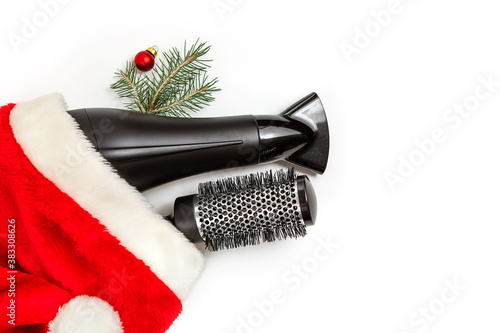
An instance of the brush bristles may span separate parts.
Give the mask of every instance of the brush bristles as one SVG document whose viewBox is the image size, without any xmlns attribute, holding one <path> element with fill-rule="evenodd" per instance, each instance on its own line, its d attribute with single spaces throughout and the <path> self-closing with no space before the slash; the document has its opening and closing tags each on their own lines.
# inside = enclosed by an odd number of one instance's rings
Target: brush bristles
<svg viewBox="0 0 500 333">
<path fill-rule="evenodd" d="M 275 172 L 269 171 L 262 173 L 252 174 L 217 180 L 199 184 L 198 192 L 200 196 L 207 196 L 243 192 L 249 190 L 271 186 L 277 186 L 288 183 L 295 182 L 297 178 L 297 175 L 294 168 L 290 168 L 286 171 L 281 169 Z"/>
<path fill-rule="evenodd" d="M 214 251 L 252 245 L 306 235 L 306 228 L 299 207 L 296 182 L 297 176 L 293 168 L 286 171 L 269 172 L 236 177 L 200 184 L 199 189 L 199 201 L 197 209 L 197 216 L 200 228 L 200 233 L 205 242 L 207 248 Z"/>
<path fill-rule="evenodd" d="M 272 242 L 289 238 L 293 238 L 304 237 L 307 233 L 305 225 L 296 225 L 298 226 L 283 227 L 279 227 L 272 229 L 246 233 L 235 233 L 231 235 L 227 235 L 211 238 L 207 237 L 205 240 L 205 244 L 206 248 L 215 251 L 261 244 L 261 243 Z"/>
</svg>

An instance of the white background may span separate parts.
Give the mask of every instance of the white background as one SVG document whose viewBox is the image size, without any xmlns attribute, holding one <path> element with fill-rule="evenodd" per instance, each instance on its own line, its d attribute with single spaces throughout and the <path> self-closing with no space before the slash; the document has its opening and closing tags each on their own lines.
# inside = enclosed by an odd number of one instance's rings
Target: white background
<svg viewBox="0 0 500 333">
<path fill-rule="evenodd" d="M 214 60 L 209 75 L 220 79 L 216 101 L 198 115 L 274 114 L 313 90 L 319 94 L 327 111 L 331 137 L 330 161 L 324 176 L 310 175 L 319 198 L 318 221 L 305 238 L 215 253 L 204 252 L 206 259 L 205 271 L 184 305 L 184 311 L 168 332 L 391 332 L 500 332 L 499 209 L 500 188 L 499 127 L 500 86 L 493 87 L 489 95 L 474 106 L 476 88 L 481 85 L 480 77 L 500 82 L 499 6 L 492 0 L 457 1 L 401 0 L 395 14 L 381 26 L 372 14 L 391 7 L 389 0 L 325 1 L 204 0 L 166 1 L 66 1 L 47 22 L 35 20 L 44 7 L 37 1 L 3 1 L 0 7 L 0 63 L 2 67 L 0 103 L 18 102 L 56 91 L 64 95 L 70 109 L 85 107 L 121 107 L 121 102 L 109 87 L 115 70 L 140 51 L 156 43 L 162 51 L 200 38 L 213 46 L 208 56 Z M 145 194 L 161 213 L 168 213 L 175 197 L 195 192 L 199 182 L 232 175 L 280 168 L 286 164 L 275 164 L 202 175 L 163 186 Z M 451 107 L 468 100 L 476 109 L 466 118 L 443 118 Z M 444 133 L 444 142 L 429 144 L 425 157 L 414 141 L 429 142 L 435 129 Z M 385 176 L 388 171 L 398 176 L 398 166 L 405 175 L 392 191 Z M 38 31 L 24 38 L 22 30 L 27 21 L 40 24 Z M 340 245 L 331 254 L 317 247 L 330 240 Z M 399 165 L 412 157 L 419 164 L 412 173 Z M 349 44 L 358 51 L 348 58 L 341 50 Z M 272 293 L 282 293 L 279 304 L 269 305 Z M 14 34 L 25 39 L 19 46 L 9 40 Z M 371 28 L 369 42 L 358 31 Z M 450 282 L 467 290 L 449 290 Z M 295 273 L 297 266 L 306 273 Z"/>
</svg>

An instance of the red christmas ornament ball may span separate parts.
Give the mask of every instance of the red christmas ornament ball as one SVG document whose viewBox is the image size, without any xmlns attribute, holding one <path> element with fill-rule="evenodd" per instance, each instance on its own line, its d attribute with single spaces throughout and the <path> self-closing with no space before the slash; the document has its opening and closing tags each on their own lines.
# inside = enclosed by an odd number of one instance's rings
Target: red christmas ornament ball
<svg viewBox="0 0 500 333">
<path fill-rule="evenodd" d="M 153 48 L 151 47 L 146 50 L 139 52 L 135 57 L 134 62 L 138 70 L 143 71 L 141 72 L 146 72 L 150 70 L 154 67 L 155 62 L 155 58 L 157 54 L 157 51 Z"/>
</svg>

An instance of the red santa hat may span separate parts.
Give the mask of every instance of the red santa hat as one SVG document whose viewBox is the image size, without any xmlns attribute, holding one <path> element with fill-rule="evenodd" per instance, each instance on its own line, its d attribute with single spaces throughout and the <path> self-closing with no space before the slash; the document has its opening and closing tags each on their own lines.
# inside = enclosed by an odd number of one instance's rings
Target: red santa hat
<svg viewBox="0 0 500 333">
<path fill-rule="evenodd" d="M 0 260 L 3 277 L 0 281 L 0 307 L 8 312 L 0 320 L 0 332 L 107 332 L 165 332 L 182 310 L 181 301 L 186 297 L 202 269 L 202 255 L 181 233 L 154 211 L 142 195 L 119 176 L 93 147 L 67 112 L 63 97 L 56 93 L 26 103 L 10 104 L 0 108 L 0 209 Z"/>
</svg>

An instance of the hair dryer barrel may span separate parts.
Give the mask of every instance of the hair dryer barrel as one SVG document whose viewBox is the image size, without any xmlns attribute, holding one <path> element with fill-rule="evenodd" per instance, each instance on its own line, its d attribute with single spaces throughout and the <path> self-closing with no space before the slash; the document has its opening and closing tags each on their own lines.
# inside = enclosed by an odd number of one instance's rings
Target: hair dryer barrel
<svg viewBox="0 0 500 333">
<path fill-rule="evenodd" d="M 232 167 L 251 165 L 283 159 L 320 173 L 325 170 L 328 157 L 328 128 L 324 111 L 319 99 L 314 92 L 276 116 L 239 116 L 208 118 L 181 118 L 152 116 L 119 109 L 97 108 L 78 109 L 69 112 L 75 119 L 96 148 L 115 168 L 120 175 L 139 190 L 144 190 L 171 181 L 196 174 Z"/>
</svg>

